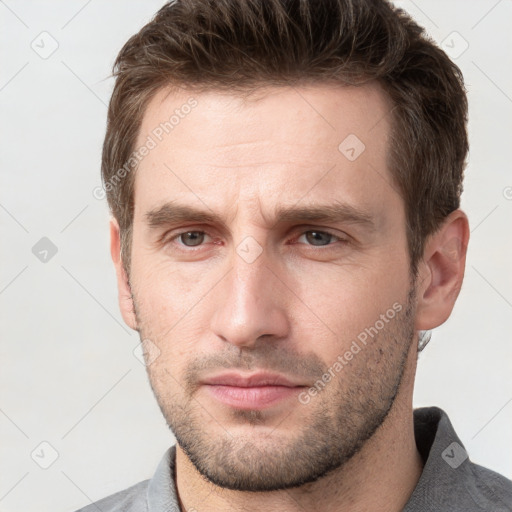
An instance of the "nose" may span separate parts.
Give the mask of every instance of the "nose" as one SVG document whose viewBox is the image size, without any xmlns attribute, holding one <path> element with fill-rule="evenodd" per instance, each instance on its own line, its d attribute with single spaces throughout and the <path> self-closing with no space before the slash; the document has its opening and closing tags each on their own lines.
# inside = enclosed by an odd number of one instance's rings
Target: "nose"
<svg viewBox="0 0 512 512">
<path fill-rule="evenodd" d="M 287 314 L 286 293 L 284 285 L 276 275 L 278 271 L 270 267 L 270 263 L 266 258 L 264 253 L 255 261 L 249 263 L 234 252 L 232 260 L 231 271 L 224 277 L 217 290 L 217 304 L 211 320 L 211 329 L 220 339 L 240 348 L 253 348 L 264 337 L 271 339 L 283 338 L 288 334 L 290 325 Z"/>
</svg>

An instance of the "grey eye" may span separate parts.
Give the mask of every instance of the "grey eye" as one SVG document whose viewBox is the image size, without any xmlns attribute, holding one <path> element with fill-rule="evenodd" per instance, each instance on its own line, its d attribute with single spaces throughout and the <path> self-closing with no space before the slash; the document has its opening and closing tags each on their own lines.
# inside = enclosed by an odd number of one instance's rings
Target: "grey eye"
<svg viewBox="0 0 512 512">
<path fill-rule="evenodd" d="M 179 235 L 180 241 L 186 246 L 195 246 L 199 245 L 203 242 L 205 237 L 205 233 L 200 231 L 188 231 L 190 232 L 185 232 Z"/>
<path fill-rule="evenodd" d="M 307 238 L 307 242 L 314 246 L 318 246 L 329 245 L 333 238 L 336 238 L 332 234 L 320 231 L 308 231 L 303 234 Z"/>
</svg>

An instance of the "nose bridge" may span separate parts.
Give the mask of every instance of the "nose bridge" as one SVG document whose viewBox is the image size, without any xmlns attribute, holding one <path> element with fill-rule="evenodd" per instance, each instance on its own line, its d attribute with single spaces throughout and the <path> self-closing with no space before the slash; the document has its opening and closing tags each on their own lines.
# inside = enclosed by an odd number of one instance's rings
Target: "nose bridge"
<svg viewBox="0 0 512 512">
<path fill-rule="evenodd" d="M 266 296 L 267 284 L 270 278 L 271 273 L 268 267 L 268 261 L 262 250 L 260 255 L 256 256 L 256 250 L 252 242 L 245 240 L 238 246 L 232 259 L 232 272 L 230 286 L 233 297 L 240 306 L 260 303 L 263 304 L 266 302 Z"/>
<path fill-rule="evenodd" d="M 231 270 L 223 280 L 218 303 L 215 308 L 211 327 L 215 334 L 225 341 L 235 345 L 248 347 L 254 345 L 261 336 L 266 335 L 274 338 L 285 336 L 288 328 L 288 324 L 284 299 L 277 289 L 275 276 L 270 269 L 272 263 L 268 258 L 262 246 L 252 237 L 245 237 L 233 251 L 230 264 Z"/>
</svg>

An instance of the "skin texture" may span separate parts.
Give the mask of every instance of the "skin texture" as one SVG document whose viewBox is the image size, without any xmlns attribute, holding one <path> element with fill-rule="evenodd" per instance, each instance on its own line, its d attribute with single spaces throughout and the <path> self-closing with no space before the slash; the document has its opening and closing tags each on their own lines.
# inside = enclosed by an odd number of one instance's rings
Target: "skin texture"
<svg viewBox="0 0 512 512">
<path fill-rule="evenodd" d="M 423 466 L 414 442 L 412 400 L 417 354 L 417 331 L 437 327 L 449 317 L 462 282 L 469 231 L 466 215 L 457 209 L 427 242 L 416 280 L 410 276 L 403 203 L 386 164 L 391 105 L 376 83 L 355 88 L 320 85 L 297 88 L 268 88 L 246 99 L 220 92 L 160 91 L 148 105 L 137 142 L 140 147 L 155 128 L 193 97 L 198 104 L 142 159 L 135 176 L 135 204 L 130 276 L 128 280 L 120 253 L 119 230 L 115 218 L 111 223 L 111 252 L 117 270 L 120 305 L 126 324 L 139 331 L 147 350 L 148 375 L 159 406 L 178 441 L 176 483 L 183 510 L 402 510 L 417 482 Z M 242 409 L 219 402 L 201 382 L 230 369 L 246 376 L 265 369 L 283 375 L 301 388 L 282 401 L 259 410 Z M 324 220 L 276 218 L 278 208 L 336 205 L 343 205 L 344 218 Z M 171 219 L 163 206 L 170 202 L 217 215 L 215 219 Z M 366 146 L 353 161 L 337 147 L 352 133 Z M 331 377 L 316 393 L 310 389 L 328 372 Z"/>
</svg>

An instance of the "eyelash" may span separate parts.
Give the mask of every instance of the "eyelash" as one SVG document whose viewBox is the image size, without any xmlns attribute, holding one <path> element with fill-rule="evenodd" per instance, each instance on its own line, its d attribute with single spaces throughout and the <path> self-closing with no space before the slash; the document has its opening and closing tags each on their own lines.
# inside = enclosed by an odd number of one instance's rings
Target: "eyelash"
<svg viewBox="0 0 512 512">
<path fill-rule="evenodd" d="M 331 236 L 339 242 L 346 244 L 350 242 L 347 238 L 343 238 L 329 231 L 312 228 L 301 231 L 297 239 L 304 235 L 312 232 L 319 233 Z M 202 230 L 189 229 L 184 231 L 179 232 L 169 237 L 168 238 L 165 234 L 162 238 L 164 245 L 167 245 L 176 240 L 182 235 L 188 233 L 200 233 L 205 235 L 210 236 L 206 231 Z M 201 244 L 197 246 L 187 246 L 183 244 L 177 244 L 185 249 L 182 250 L 189 252 L 193 252 L 201 249 L 201 247 L 205 244 Z M 302 244 L 313 248 L 317 247 L 326 249 L 336 244 L 330 243 L 326 245 L 315 246 L 310 244 Z"/>
</svg>

